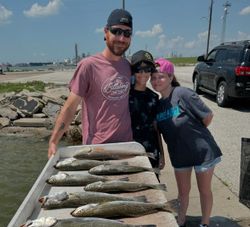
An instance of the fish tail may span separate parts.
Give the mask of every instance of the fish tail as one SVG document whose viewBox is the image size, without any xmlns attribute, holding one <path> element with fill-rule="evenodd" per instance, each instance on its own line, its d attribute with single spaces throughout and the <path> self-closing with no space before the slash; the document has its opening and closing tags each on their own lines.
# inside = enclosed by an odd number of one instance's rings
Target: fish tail
<svg viewBox="0 0 250 227">
<path fill-rule="evenodd" d="M 156 158 L 154 154 L 149 152 L 148 152 L 143 155 L 145 155 L 149 158 L 154 159 L 152 160 L 156 160 Z"/>
<path fill-rule="evenodd" d="M 145 203 L 149 201 L 147 200 L 146 196 L 142 195 L 144 196 L 138 196 L 134 197 L 136 201 L 142 202 L 146 202 Z"/>
<path fill-rule="evenodd" d="M 150 186 L 154 189 L 160 190 L 167 191 L 167 186 L 164 184 L 159 184 L 155 185 Z"/>
<path fill-rule="evenodd" d="M 168 202 L 164 202 L 163 205 L 163 210 L 168 212 L 171 213 L 176 213 L 176 212 L 173 208 L 170 202 L 166 201 Z"/>
</svg>

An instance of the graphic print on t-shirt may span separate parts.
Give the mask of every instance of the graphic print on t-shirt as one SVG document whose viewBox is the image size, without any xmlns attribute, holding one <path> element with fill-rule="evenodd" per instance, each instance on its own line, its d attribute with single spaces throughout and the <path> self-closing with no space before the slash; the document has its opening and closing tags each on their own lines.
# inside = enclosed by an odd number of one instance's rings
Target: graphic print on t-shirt
<svg viewBox="0 0 250 227">
<path fill-rule="evenodd" d="M 173 117 L 178 117 L 180 114 L 180 108 L 177 104 L 177 106 L 172 107 L 163 112 L 158 113 L 156 117 L 157 122 L 163 121 Z"/>
<path fill-rule="evenodd" d="M 128 79 L 120 74 L 117 73 L 112 76 L 109 77 L 104 83 L 101 88 L 103 96 L 109 100 L 120 100 L 128 96 L 130 85 L 130 83 Z"/>
</svg>

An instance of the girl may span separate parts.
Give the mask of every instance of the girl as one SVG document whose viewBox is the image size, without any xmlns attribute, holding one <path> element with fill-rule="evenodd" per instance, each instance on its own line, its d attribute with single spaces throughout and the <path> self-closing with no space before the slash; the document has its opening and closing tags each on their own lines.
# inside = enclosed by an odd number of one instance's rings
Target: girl
<svg viewBox="0 0 250 227">
<path fill-rule="evenodd" d="M 191 186 L 191 174 L 193 166 L 196 174 L 197 183 L 200 195 L 202 218 L 200 227 L 209 226 L 209 220 L 211 213 L 213 201 L 211 187 L 211 183 L 215 165 L 221 160 L 220 156 L 222 155 L 221 151 L 207 127 L 210 124 L 213 117 L 212 111 L 206 106 L 195 92 L 187 88 L 181 87 L 174 74 L 174 65 L 163 57 L 155 61 L 157 72 L 153 73 L 151 79 L 152 87 L 163 96 L 158 102 L 156 119 L 158 128 L 164 139 L 167 145 L 171 163 L 174 168 L 178 191 L 178 197 L 180 204 L 177 220 L 179 226 L 185 227 L 185 221 L 189 200 L 189 194 Z"/>
</svg>

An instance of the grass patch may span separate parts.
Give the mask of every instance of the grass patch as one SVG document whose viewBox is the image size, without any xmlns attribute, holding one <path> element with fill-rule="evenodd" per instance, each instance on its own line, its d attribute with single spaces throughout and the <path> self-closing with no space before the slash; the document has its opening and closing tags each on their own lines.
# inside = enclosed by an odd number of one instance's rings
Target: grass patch
<svg viewBox="0 0 250 227">
<path fill-rule="evenodd" d="M 174 57 L 172 58 L 166 58 L 170 61 L 175 65 L 181 66 L 192 65 L 196 64 L 197 62 L 197 57 Z"/>
<path fill-rule="evenodd" d="M 0 86 L 0 93 L 15 92 L 20 92 L 25 89 L 31 92 L 38 91 L 44 92 L 45 91 L 45 87 L 53 85 L 51 84 L 47 84 L 41 81 L 30 81 L 32 82 L 22 83 L 1 83 Z"/>
</svg>

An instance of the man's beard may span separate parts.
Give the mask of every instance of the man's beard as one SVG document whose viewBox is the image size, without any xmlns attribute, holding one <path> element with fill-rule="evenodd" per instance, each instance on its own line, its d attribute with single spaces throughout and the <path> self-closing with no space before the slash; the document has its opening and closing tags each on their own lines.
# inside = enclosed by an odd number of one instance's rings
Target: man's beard
<svg viewBox="0 0 250 227">
<path fill-rule="evenodd" d="M 116 56 L 122 56 L 129 47 L 130 46 L 130 42 L 126 43 L 124 42 L 116 41 L 110 42 L 108 38 L 106 41 L 107 46 L 112 53 Z M 119 45 L 123 44 L 121 45 L 125 47 L 116 46 Z"/>
</svg>

